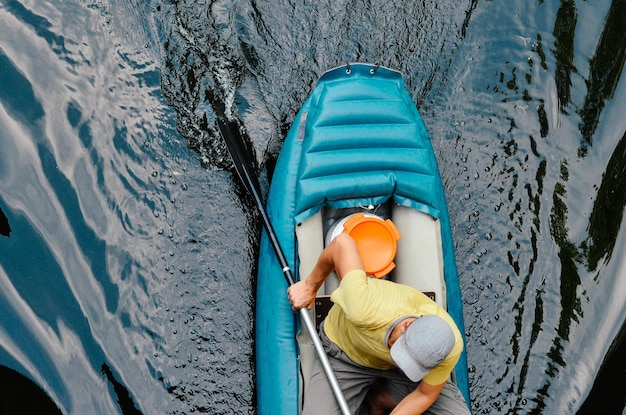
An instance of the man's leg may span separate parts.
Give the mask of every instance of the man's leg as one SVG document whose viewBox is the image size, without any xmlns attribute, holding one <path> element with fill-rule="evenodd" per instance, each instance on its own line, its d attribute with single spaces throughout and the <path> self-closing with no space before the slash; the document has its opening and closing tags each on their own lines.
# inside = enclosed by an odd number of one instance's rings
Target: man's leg
<svg viewBox="0 0 626 415">
<path fill-rule="evenodd" d="M 305 392 L 303 406 L 303 415 L 312 415 L 316 414 L 325 415 L 341 414 L 341 411 L 329 382 L 326 374 L 321 364 L 318 359 L 314 364 L 311 378 L 305 386 Z M 356 413 L 364 400 L 368 389 L 374 378 L 366 372 L 361 371 L 361 367 L 330 356 L 329 361 L 344 395 L 350 409 L 351 413 Z"/>
<path fill-rule="evenodd" d="M 441 392 L 439 397 L 431 407 L 424 413 L 431 415 L 471 415 L 470 411 L 464 398 L 457 386 L 451 382 L 447 382 Z"/>
<path fill-rule="evenodd" d="M 328 339 L 322 331 L 320 338 L 325 349 L 331 366 L 350 409 L 351 413 L 356 413 L 364 401 L 370 385 L 376 378 L 378 371 L 360 366 L 351 361 L 339 347 Z M 304 382 L 305 392 L 303 406 L 303 415 L 328 415 L 341 414 L 341 410 L 337 402 L 321 362 L 317 358 L 313 365 L 311 379 Z"/>
<path fill-rule="evenodd" d="M 429 415 L 471 415 L 464 398 L 455 384 L 447 382 L 441 392 L 439 397 L 425 413 Z M 395 402 L 399 402 L 407 395 L 416 389 L 418 383 L 410 381 L 400 370 L 385 371 L 384 377 L 381 381 L 383 386 Z"/>
</svg>

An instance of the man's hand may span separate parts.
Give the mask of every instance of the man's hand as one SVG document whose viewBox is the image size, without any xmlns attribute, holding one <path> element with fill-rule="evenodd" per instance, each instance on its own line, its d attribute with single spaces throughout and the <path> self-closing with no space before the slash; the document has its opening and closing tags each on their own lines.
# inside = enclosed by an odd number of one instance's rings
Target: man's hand
<svg viewBox="0 0 626 415">
<path fill-rule="evenodd" d="M 305 279 L 298 282 L 291 286 L 288 290 L 289 300 L 295 312 L 303 308 L 312 309 L 318 291 L 329 274 L 335 269 L 340 281 L 347 272 L 357 269 L 364 269 L 363 263 L 360 257 L 356 243 L 348 234 L 342 233 L 333 239 L 333 240 L 323 251 L 310 274 Z"/>
<path fill-rule="evenodd" d="M 298 311 L 303 308 L 312 309 L 317 292 L 317 288 L 309 282 L 308 278 L 300 281 L 289 287 L 288 292 L 289 300 L 294 311 Z"/>
</svg>

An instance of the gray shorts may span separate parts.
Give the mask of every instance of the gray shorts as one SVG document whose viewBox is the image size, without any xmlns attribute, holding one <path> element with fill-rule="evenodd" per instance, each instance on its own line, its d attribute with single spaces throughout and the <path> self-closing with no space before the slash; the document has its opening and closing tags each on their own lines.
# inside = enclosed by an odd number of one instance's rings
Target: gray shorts
<svg viewBox="0 0 626 415">
<path fill-rule="evenodd" d="M 320 338 L 327 354 L 332 368 L 341 387 L 351 412 L 355 414 L 367 414 L 367 408 L 364 402 L 368 391 L 374 381 L 380 382 L 389 392 L 396 402 L 400 402 L 406 395 L 415 390 L 418 384 L 408 379 L 400 369 L 387 370 L 381 370 L 364 367 L 355 363 L 335 344 L 327 338 L 322 327 L 320 331 Z M 305 393 L 303 405 L 303 415 L 312 415 L 316 414 L 325 415 L 341 414 L 341 410 L 337 403 L 320 361 L 316 359 L 313 369 L 311 378 L 305 386 Z M 461 393 L 453 383 L 447 382 L 437 400 L 424 414 L 437 415 L 471 415 L 468 407 Z"/>
</svg>

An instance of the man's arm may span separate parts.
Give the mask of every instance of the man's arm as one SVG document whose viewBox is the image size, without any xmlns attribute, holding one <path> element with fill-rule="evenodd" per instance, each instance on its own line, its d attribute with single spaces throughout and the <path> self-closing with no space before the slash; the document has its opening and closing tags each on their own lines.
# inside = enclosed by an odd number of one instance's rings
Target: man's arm
<svg viewBox="0 0 626 415">
<path fill-rule="evenodd" d="M 407 395 L 394 409 L 391 413 L 391 415 L 415 415 L 424 413 L 437 399 L 439 396 L 441 391 L 445 385 L 445 382 L 439 385 L 430 385 L 422 381 L 419 384 L 416 390 Z"/>
<path fill-rule="evenodd" d="M 317 292 L 330 273 L 335 270 L 340 280 L 350 271 L 359 269 L 363 270 L 364 266 L 359 254 L 355 241 L 347 234 L 343 233 L 335 237 L 329 245 L 324 249 L 311 273 L 304 279 L 294 284 L 288 289 L 289 299 L 294 310 L 298 310 L 303 308 L 312 309 Z"/>
</svg>

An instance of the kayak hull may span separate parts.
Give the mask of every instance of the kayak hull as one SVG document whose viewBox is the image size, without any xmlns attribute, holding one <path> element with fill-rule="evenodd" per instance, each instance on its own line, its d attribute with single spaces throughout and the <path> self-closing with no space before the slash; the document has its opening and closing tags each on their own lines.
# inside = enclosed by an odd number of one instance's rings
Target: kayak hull
<svg viewBox="0 0 626 415">
<path fill-rule="evenodd" d="M 267 212 L 289 264 L 297 279 L 306 277 L 324 246 L 325 232 L 337 217 L 359 211 L 373 212 L 391 218 L 400 232 L 396 265 L 389 278 L 433 294 L 439 304 L 447 309 L 462 333 L 464 332 L 462 301 L 444 190 L 429 137 L 421 117 L 405 88 L 401 74 L 390 69 L 366 64 L 354 64 L 329 70 L 320 79 L 297 115 L 287 135 L 276 165 L 268 197 Z M 302 333 L 299 316 L 292 311 L 286 293 L 288 285 L 265 231 L 261 240 L 258 272 L 256 317 L 257 397 L 259 414 L 296 414 L 300 412 L 302 376 L 306 376 L 316 356 L 307 333 Z M 470 403 L 466 356 L 464 351 L 453 373 L 453 379 Z M 329 295 L 339 282 L 330 277 L 318 294 Z"/>
</svg>

